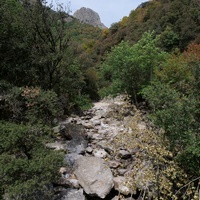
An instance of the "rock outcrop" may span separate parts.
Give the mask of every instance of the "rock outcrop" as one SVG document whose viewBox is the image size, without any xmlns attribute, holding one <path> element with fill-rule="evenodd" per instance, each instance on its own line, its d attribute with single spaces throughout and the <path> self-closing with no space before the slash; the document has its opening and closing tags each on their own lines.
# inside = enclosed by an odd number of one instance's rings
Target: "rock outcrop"
<svg viewBox="0 0 200 200">
<path fill-rule="evenodd" d="M 91 9 L 89 8 L 81 7 L 83 8 L 81 8 L 75 12 L 73 16 L 81 22 L 84 23 L 89 24 L 93 26 L 98 27 L 102 29 L 106 28 L 106 27 L 101 21 L 98 13 L 97 13 Z"/>
</svg>

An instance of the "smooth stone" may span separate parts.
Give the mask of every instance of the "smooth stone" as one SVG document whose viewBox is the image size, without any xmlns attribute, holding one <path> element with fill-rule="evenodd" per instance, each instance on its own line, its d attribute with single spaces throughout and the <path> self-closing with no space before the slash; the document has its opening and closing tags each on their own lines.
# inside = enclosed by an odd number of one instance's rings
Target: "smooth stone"
<svg viewBox="0 0 200 200">
<path fill-rule="evenodd" d="M 119 167 L 120 163 L 116 161 L 109 161 L 108 163 L 109 167 L 115 169 Z"/>
<path fill-rule="evenodd" d="M 66 144 L 64 144 L 60 142 L 56 142 L 52 143 L 47 143 L 46 146 L 48 148 L 56 150 L 66 150 L 67 147 Z"/>
<path fill-rule="evenodd" d="M 76 179 L 70 178 L 68 179 L 69 183 L 73 186 L 72 187 L 76 188 L 80 188 L 79 181 Z"/>
<path fill-rule="evenodd" d="M 124 175 L 127 171 L 127 169 L 118 169 L 117 171 L 119 175 Z"/>
<path fill-rule="evenodd" d="M 120 149 L 119 154 L 122 159 L 127 159 L 131 157 L 131 153 L 125 150 L 121 150 Z"/>
<path fill-rule="evenodd" d="M 111 153 L 113 150 L 113 148 L 109 145 L 107 141 L 101 141 L 97 143 L 97 146 L 105 150 L 109 153 Z"/>
<path fill-rule="evenodd" d="M 93 149 L 93 148 L 89 146 L 90 147 L 88 147 L 84 150 L 88 153 L 92 153 Z"/>
<path fill-rule="evenodd" d="M 104 198 L 109 194 L 114 185 L 112 172 L 102 159 L 95 157 L 81 157 L 76 160 L 74 167 L 74 173 L 78 179 L 79 183 L 87 194 L 93 196 L 97 196 L 103 199 Z"/>
</svg>

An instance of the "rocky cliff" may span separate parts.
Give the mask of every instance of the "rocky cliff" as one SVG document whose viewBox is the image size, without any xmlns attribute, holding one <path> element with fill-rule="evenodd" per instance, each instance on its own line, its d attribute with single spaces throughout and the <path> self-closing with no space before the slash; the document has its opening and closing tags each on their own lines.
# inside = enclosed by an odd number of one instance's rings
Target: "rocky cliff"
<svg viewBox="0 0 200 200">
<path fill-rule="evenodd" d="M 73 16 L 79 20 L 80 20 L 80 22 L 89 24 L 94 26 L 97 27 L 101 28 L 102 29 L 107 27 L 101 22 L 101 21 L 98 13 L 97 13 L 91 9 L 89 8 L 81 7 L 83 8 L 81 8 L 75 12 Z"/>
</svg>

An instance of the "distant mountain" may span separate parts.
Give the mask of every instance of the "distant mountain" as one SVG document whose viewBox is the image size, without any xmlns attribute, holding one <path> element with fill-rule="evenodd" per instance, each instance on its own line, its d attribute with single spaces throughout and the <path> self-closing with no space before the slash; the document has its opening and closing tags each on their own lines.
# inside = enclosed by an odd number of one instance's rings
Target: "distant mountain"
<svg viewBox="0 0 200 200">
<path fill-rule="evenodd" d="M 102 23 L 98 13 L 97 13 L 91 9 L 89 8 L 81 7 L 83 8 L 81 8 L 75 12 L 73 16 L 79 20 L 80 20 L 80 22 L 92 25 L 96 27 L 98 27 L 102 29 L 103 29 L 107 27 Z"/>
</svg>

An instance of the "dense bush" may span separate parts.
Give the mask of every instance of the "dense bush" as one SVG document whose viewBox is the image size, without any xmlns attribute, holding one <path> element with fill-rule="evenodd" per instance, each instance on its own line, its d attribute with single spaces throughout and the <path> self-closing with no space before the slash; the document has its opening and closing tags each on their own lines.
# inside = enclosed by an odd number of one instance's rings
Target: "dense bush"
<svg viewBox="0 0 200 200">
<path fill-rule="evenodd" d="M 105 86 L 105 90 L 114 94 L 126 92 L 130 95 L 136 104 L 138 100 L 138 95 L 142 88 L 149 84 L 153 77 L 153 70 L 155 66 L 160 64 L 165 58 L 165 53 L 160 50 L 156 45 L 157 41 L 157 38 L 155 38 L 154 32 L 150 33 L 146 32 L 140 41 L 134 45 L 132 45 L 128 42 L 123 42 L 116 46 L 112 49 L 111 53 L 109 53 L 105 61 L 102 66 L 102 72 L 104 80 L 108 83 L 107 87 Z"/>
<path fill-rule="evenodd" d="M 1 119 L 5 119 L 19 122 L 22 121 L 34 124 L 35 123 L 42 122 L 43 124 L 47 124 L 51 125 L 52 124 L 54 119 L 62 116 L 63 112 L 62 113 L 62 108 L 59 104 L 58 98 L 55 92 L 51 91 L 44 91 L 39 88 L 27 87 L 23 87 L 19 88 L 17 87 L 13 87 L 9 89 L 2 95 L 1 106 L 0 113 L 1 111 Z"/>
<path fill-rule="evenodd" d="M 197 0 L 172 0 L 174 1 L 166 0 L 151 0 L 143 3 L 134 10 L 132 10 L 130 14 L 127 18 L 123 18 L 120 22 L 113 24 L 104 36 L 104 38 L 101 42 L 101 46 L 99 48 L 99 52 L 103 54 L 107 51 L 109 51 L 113 45 L 119 44 L 122 40 L 129 41 L 132 43 L 135 43 L 140 40 L 143 33 L 147 31 L 152 31 L 154 30 L 157 35 L 161 35 L 161 40 L 159 44 L 163 51 L 171 52 L 175 50 L 179 49 L 181 52 L 185 50 L 188 44 L 194 41 L 199 44 L 200 40 L 200 23 L 199 14 L 200 16 L 199 1 Z"/>
<path fill-rule="evenodd" d="M 34 199 L 33 196 L 38 193 L 43 192 L 46 185 L 56 181 L 56 177 L 58 176 L 58 170 L 62 163 L 63 158 L 62 155 L 57 152 L 49 150 L 45 147 L 45 141 L 48 141 L 50 136 L 50 130 L 46 127 L 39 125 L 26 125 L 11 123 L 3 121 L 0 121 L 1 132 L 0 143 L 0 155 L 1 153 L 0 162 L 0 195 L 6 194 L 14 199 Z"/>
<path fill-rule="evenodd" d="M 158 67 L 155 71 L 155 82 L 143 89 L 143 95 L 148 102 L 152 110 L 151 116 L 156 124 L 164 129 L 166 137 L 170 140 L 172 150 L 173 150 L 175 157 L 180 163 L 185 170 L 194 175 L 199 176 L 200 172 L 197 168 L 200 164 L 200 149 L 199 145 L 200 141 L 199 129 L 200 123 L 199 117 L 200 115 L 199 80 L 198 71 L 200 64 L 199 58 L 200 50 L 199 45 L 191 44 L 183 54 L 179 55 L 173 55 L 168 58 L 162 67 Z"/>
</svg>

